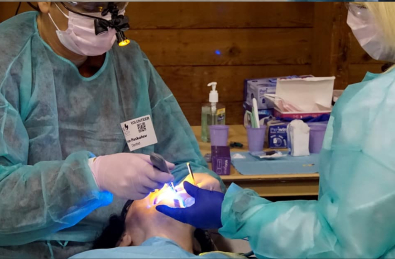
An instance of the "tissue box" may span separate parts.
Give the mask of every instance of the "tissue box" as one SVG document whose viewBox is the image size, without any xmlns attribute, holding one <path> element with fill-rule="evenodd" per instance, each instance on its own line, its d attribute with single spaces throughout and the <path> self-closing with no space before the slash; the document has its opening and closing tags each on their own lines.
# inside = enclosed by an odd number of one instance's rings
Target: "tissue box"
<svg viewBox="0 0 395 259">
<path fill-rule="evenodd" d="M 212 146 L 211 149 L 211 157 L 212 169 L 216 174 L 221 175 L 229 175 L 230 173 L 231 159 L 230 152 L 230 148 L 227 146 Z"/>
<path fill-rule="evenodd" d="M 283 149 L 288 147 L 287 128 L 287 127 L 289 123 L 287 122 L 269 122 L 267 126 L 267 134 L 268 142 L 267 140 L 268 146 L 269 148 L 274 149 Z"/>
</svg>

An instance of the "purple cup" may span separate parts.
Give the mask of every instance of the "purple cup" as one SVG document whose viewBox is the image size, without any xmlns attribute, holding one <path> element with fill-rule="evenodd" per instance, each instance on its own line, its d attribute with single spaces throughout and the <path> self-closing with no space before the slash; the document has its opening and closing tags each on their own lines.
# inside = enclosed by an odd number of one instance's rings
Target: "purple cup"
<svg viewBox="0 0 395 259">
<path fill-rule="evenodd" d="M 308 123 L 309 128 L 310 126 L 310 130 L 309 147 L 310 153 L 320 153 L 320 152 L 322 148 L 324 138 L 327 126 L 327 123 Z"/>
<path fill-rule="evenodd" d="M 252 128 L 249 126 L 247 126 L 247 132 L 249 151 L 252 152 L 258 152 L 263 150 L 264 143 L 266 130 L 266 126 L 262 125 L 260 125 L 260 128 Z"/>
<path fill-rule="evenodd" d="M 213 125 L 209 126 L 210 130 L 210 134 L 211 146 L 227 146 L 228 144 L 228 138 L 229 126 L 225 125 Z"/>
</svg>

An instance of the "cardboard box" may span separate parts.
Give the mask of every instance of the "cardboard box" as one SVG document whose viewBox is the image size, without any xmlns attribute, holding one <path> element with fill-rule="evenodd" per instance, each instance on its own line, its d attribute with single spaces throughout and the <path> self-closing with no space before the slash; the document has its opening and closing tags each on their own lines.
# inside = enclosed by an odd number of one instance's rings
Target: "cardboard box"
<svg viewBox="0 0 395 259">
<path fill-rule="evenodd" d="M 266 98 L 265 99 L 265 94 L 275 94 L 276 90 L 277 80 L 282 79 L 301 78 L 312 77 L 311 75 L 304 75 L 302 76 L 297 76 L 275 77 L 269 78 L 247 79 L 244 82 L 244 100 L 248 105 L 252 106 L 252 98 L 256 98 L 258 106 L 258 109 L 273 109 L 273 102 L 268 102 Z"/>
<path fill-rule="evenodd" d="M 287 128 L 287 127 L 289 123 L 287 122 L 273 121 L 269 121 L 267 125 L 267 139 L 266 143 L 268 143 L 266 147 L 273 149 L 284 149 L 288 147 Z"/>
<path fill-rule="evenodd" d="M 230 148 L 227 146 L 211 146 L 211 157 L 212 169 L 216 174 L 221 175 L 229 175 L 230 173 L 231 159 L 230 152 Z"/>
<path fill-rule="evenodd" d="M 277 80 L 276 93 L 274 100 L 275 107 L 274 108 L 274 116 L 281 118 L 289 118 L 298 119 L 309 116 L 316 117 L 325 114 L 330 114 L 332 109 L 332 100 L 335 77 L 309 77 L 305 78 L 281 79 Z M 281 104 L 281 101 L 285 101 L 291 103 L 299 108 L 299 111 L 288 111 L 284 110 Z"/>
<path fill-rule="evenodd" d="M 276 79 L 274 78 L 269 78 L 265 79 L 247 80 L 246 94 L 246 98 L 245 100 L 248 105 L 252 106 L 252 100 L 254 97 L 257 101 L 258 107 L 258 109 L 273 109 L 272 105 L 266 103 L 265 93 L 266 94 L 275 94 L 276 90 Z"/>
</svg>

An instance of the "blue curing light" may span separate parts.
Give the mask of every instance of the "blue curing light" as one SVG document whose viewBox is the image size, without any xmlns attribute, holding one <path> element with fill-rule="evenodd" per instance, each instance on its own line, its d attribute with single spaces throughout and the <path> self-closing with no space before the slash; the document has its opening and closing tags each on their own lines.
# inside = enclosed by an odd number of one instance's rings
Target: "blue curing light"
<svg viewBox="0 0 395 259">
<path fill-rule="evenodd" d="M 161 201 L 166 200 L 173 201 L 176 208 L 183 207 L 185 207 L 184 201 L 180 195 L 171 188 L 168 188 L 156 198 L 155 199 L 153 203 L 153 205 L 156 205 L 160 203 Z"/>
<path fill-rule="evenodd" d="M 219 50 L 215 50 L 215 54 L 217 55 L 221 55 L 221 51 Z"/>
</svg>

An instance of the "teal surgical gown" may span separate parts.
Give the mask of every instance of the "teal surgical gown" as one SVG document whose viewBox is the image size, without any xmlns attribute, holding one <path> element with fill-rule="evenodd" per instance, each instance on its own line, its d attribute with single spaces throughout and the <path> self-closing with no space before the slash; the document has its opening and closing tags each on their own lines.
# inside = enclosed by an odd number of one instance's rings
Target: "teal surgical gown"
<svg viewBox="0 0 395 259">
<path fill-rule="evenodd" d="M 202 254 L 198 256 L 190 253 L 186 251 L 179 246 L 173 241 L 165 238 L 159 237 L 154 237 L 149 239 L 144 242 L 139 246 L 120 247 L 109 249 L 103 249 L 93 250 L 81 253 L 74 256 L 69 259 L 74 259 L 93 258 L 97 259 L 104 258 L 102 259 L 123 258 L 121 259 L 130 258 L 180 258 L 184 259 L 189 258 L 216 258 L 220 259 L 239 258 L 246 258 L 240 255 L 232 253 L 215 252 L 207 253 Z"/>
<path fill-rule="evenodd" d="M 222 209 L 222 219 L 223 227 L 219 232 L 229 238 L 248 238 L 251 246 L 258 257 L 283 258 L 394 258 L 395 252 L 395 127 L 395 69 L 387 73 L 378 75 L 368 73 L 363 82 L 349 86 L 338 100 L 332 112 L 320 157 L 320 185 L 318 201 L 304 201 L 270 202 L 260 197 L 251 190 L 244 190 L 236 186 L 231 186 L 226 194 Z"/>
<path fill-rule="evenodd" d="M 129 151 L 121 128 L 120 123 L 146 115 L 151 115 L 158 143 L 135 151 L 147 154 L 154 152 L 161 154 L 169 161 L 174 162 L 177 166 L 174 172 L 176 182 L 187 176 L 186 162 L 191 162 L 194 171 L 214 174 L 206 168 L 206 164 L 200 153 L 195 137 L 175 98 L 138 45 L 134 42 L 125 47 L 114 46 L 106 55 L 103 66 L 96 74 L 88 78 L 82 77 L 73 63 L 55 54 L 39 35 L 36 22 L 37 12 L 28 12 L 17 16 L 0 24 L 0 257 L 22 255 L 41 258 L 51 257 L 64 258 L 88 248 L 84 242 L 90 242 L 98 235 L 111 214 L 120 212 L 125 201 L 115 198 L 109 193 L 98 190 L 87 163 L 92 154 L 97 156 Z"/>
</svg>

